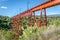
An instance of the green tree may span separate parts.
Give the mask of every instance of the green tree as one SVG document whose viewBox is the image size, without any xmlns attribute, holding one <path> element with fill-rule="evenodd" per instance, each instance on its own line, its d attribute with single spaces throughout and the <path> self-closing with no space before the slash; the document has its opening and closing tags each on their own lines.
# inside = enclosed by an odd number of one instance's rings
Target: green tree
<svg viewBox="0 0 60 40">
<path fill-rule="evenodd" d="M 7 16 L 0 16 L 0 28 L 4 28 L 9 29 L 10 27 L 10 18 Z"/>
</svg>

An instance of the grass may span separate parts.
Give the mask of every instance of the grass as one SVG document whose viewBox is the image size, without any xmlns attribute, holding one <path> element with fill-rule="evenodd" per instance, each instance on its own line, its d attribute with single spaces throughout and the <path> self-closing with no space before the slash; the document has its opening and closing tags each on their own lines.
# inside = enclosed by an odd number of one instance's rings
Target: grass
<svg viewBox="0 0 60 40">
<path fill-rule="evenodd" d="M 28 28 L 25 30 L 24 31 L 23 35 L 21 36 L 19 36 L 19 40 L 60 40 L 60 26 L 55 26 L 54 25 L 47 27 L 43 27 L 39 28 L 33 27 Z"/>
<path fill-rule="evenodd" d="M 1 28 L 0 33 L 0 40 L 14 40 L 14 37 L 15 33 L 10 30 L 6 31 L 7 30 L 2 30 Z"/>
</svg>

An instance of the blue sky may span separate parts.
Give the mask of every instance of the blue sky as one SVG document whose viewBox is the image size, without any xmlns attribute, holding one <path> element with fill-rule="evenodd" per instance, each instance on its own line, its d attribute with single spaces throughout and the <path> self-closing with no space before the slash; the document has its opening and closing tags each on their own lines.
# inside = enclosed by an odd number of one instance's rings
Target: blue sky
<svg viewBox="0 0 60 40">
<path fill-rule="evenodd" d="M 27 1 L 29 4 L 29 8 L 33 7 L 46 1 L 48 0 L 0 0 L 0 15 L 12 17 L 13 16 L 19 14 L 19 13 L 24 11 L 27 10 Z M 45 9 L 47 10 L 47 15 L 58 14 L 60 14 L 60 5 L 55 6 L 50 8 Z M 39 15 L 39 11 L 35 12 L 35 13 Z"/>
</svg>

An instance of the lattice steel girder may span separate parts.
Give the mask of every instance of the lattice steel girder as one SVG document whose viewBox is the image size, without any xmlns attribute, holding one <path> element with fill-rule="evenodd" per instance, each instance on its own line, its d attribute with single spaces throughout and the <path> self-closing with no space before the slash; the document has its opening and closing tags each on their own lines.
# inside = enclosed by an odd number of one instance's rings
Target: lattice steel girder
<svg viewBox="0 0 60 40">
<path fill-rule="evenodd" d="M 31 14 L 28 12 L 33 12 L 39 10 L 46 8 L 48 8 L 52 6 L 54 6 L 58 4 L 60 4 L 60 0 L 50 0 L 50 1 L 40 4 L 34 7 L 23 12 L 13 17 L 23 17 L 23 15 L 26 16 L 25 14 L 29 14 L 27 13 Z"/>
<path fill-rule="evenodd" d="M 60 0 L 51 0 L 53 1 L 49 1 L 47 2 L 42 4 L 30 9 L 30 11 L 35 11 L 40 10 L 46 8 L 48 8 L 54 6 L 58 4 L 60 4 Z"/>
<path fill-rule="evenodd" d="M 40 4 L 17 15 L 16 15 L 11 18 L 11 27 L 12 27 L 12 29 L 16 30 L 16 32 L 20 32 L 18 30 L 19 29 L 19 26 L 17 22 L 19 22 L 19 21 L 16 21 L 16 24 L 14 22 L 15 19 L 18 19 L 27 15 L 31 15 L 31 12 L 34 12 L 38 10 L 40 10 L 41 11 L 41 13 L 40 13 L 40 20 L 42 18 L 42 9 L 48 8 L 60 4 L 60 0 L 50 0 L 50 1 Z M 44 18 L 44 25 L 46 25 L 46 14 Z M 38 26 L 41 26 L 41 21 L 39 23 L 37 23 L 38 24 Z M 12 26 L 17 25 L 15 27 Z M 46 13 L 46 10 L 45 10 L 45 13 Z M 12 21 L 13 20 L 13 22 Z M 13 23 L 13 24 L 12 24 Z M 16 27 L 16 28 L 15 27 Z"/>
</svg>

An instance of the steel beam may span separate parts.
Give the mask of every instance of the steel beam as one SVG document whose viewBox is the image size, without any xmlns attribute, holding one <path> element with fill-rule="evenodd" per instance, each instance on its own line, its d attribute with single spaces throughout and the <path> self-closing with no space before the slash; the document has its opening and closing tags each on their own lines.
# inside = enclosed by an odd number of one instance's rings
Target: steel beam
<svg viewBox="0 0 60 40">
<path fill-rule="evenodd" d="M 46 13 L 46 9 L 44 9 L 44 26 L 47 26 L 47 20 Z"/>
<path fill-rule="evenodd" d="M 41 27 L 42 23 L 42 8 L 40 11 L 40 24 L 39 24 Z"/>
<path fill-rule="evenodd" d="M 50 1 L 40 4 L 34 7 L 23 12 L 17 15 L 12 17 L 12 20 L 16 20 L 14 19 L 19 18 L 26 16 L 26 15 L 30 15 L 31 13 L 29 12 L 36 12 L 34 11 L 40 10 L 41 11 L 40 16 L 40 23 L 37 24 L 41 26 L 42 24 L 41 19 L 42 21 L 42 9 L 44 9 L 44 25 L 48 25 L 47 24 L 46 20 L 47 22 L 46 17 L 46 9 L 44 8 L 49 8 L 56 5 L 60 4 L 60 0 L 50 0 Z M 18 28 L 18 24 L 16 24 L 16 28 L 15 29 L 13 28 L 13 29 L 18 31 L 19 27 Z M 16 23 L 12 22 L 14 23 L 10 25 L 12 26 L 13 27 L 13 25 Z"/>
<path fill-rule="evenodd" d="M 45 3 L 41 4 L 30 9 L 30 11 L 36 11 L 41 9 L 48 8 L 54 6 L 58 4 L 60 4 L 60 0 L 52 0 L 50 1 L 49 1 Z"/>
<path fill-rule="evenodd" d="M 23 17 L 23 15 L 27 16 L 25 14 L 27 13 L 28 15 L 28 12 L 33 12 L 39 10 L 46 8 L 48 8 L 52 6 L 54 6 L 58 4 L 60 4 L 60 0 L 50 0 L 50 1 L 40 4 L 34 7 L 23 12 L 19 14 L 18 15 L 18 16 L 22 17 L 21 16 Z M 16 16 L 17 16 L 17 15 L 16 15 Z"/>
</svg>

